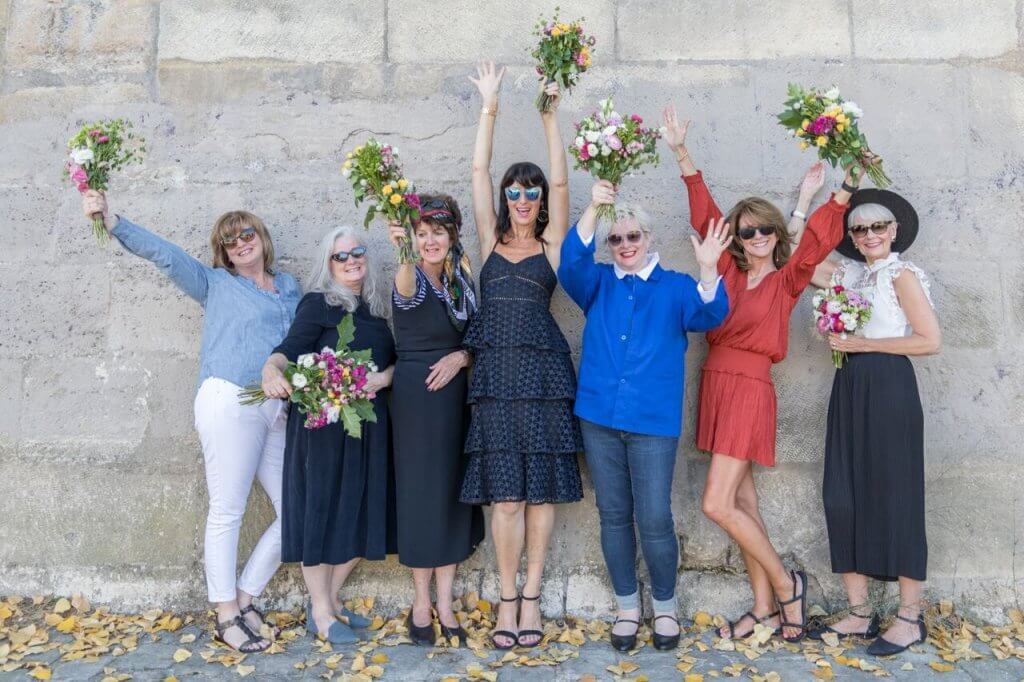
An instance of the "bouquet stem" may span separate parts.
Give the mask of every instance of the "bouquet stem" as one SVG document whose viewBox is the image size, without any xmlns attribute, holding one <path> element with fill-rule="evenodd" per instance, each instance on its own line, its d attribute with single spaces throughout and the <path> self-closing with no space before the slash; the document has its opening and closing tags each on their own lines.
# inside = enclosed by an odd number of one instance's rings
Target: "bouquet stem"
<svg viewBox="0 0 1024 682">
<path fill-rule="evenodd" d="M 96 213 L 93 218 L 93 225 L 94 235 L 101 246 L 105 246 L 109 241 L 109 235 L 106 229 L 102 214 Z"/>
<path fill-rule="evenodd" d="M 263 403 L 268 399 L 260 385 L 255 384 L 244 388 L 237 393 L 241 405 L 258 405 Z"/>
<path fill-rule="evenodd" d="M 847 353 L 843 351 L 833 350 L 832 353 L 832 357 L 835 368 L 840 369 L 843 365 L 847 357 Z"/>
<path fill-rule="evenodd" d="M 405 235 L 401 241 L 399 246 L 398 261 L 400 265 L 411 264 L 415 264 L 416 260 L 415 254 L 413 248 L 409 227 L 407 224 L 405 230 Z"/>
<path fill-rule="evenodd" d="M 537 109 L 542 113 L 549 112 L 552 98 L 543 91 L 545 90 L 541 90 L 536 99 L 535 102 Z M 551 78 L 545 80 L 545 86 L 556 81 Z"/>
<path fill-rule="evenodd" d="M 603 204 L 597 207 L 596 213 L 598 220 L 606 220 L 610 223 L 614 223 L 617 217 L 615 206 L 614 204 Z"/>
</svg>

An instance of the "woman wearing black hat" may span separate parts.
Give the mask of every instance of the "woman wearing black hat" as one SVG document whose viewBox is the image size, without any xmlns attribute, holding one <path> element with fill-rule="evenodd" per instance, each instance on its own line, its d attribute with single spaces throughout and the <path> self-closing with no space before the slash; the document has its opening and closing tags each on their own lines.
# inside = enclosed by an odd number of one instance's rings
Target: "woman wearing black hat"
<svg viewBox="0 0 1024 682">
<path fill-rule="evenodd" d="M 828 410 L 823 492 L 833 572 L 842 574 L 850 605 L 845 618 L 809 633 L 818 640 L 825 632 L 872 637 L 879 633 L 879 618 L 867 604 L 868 578 L 899 582 L 900 602 L 894 623 L 867 648 L 870 654 L 892 656 L 927 637 L 920 606 L 927 561 L 924 495 L 923 417 L 914 370 L 908 356 L 932 355 L 940 350 L 941 336 L 924 271 L 900 257 L 916 238 L 919 218 L 909 202 L 893 192 L 869 188 L 854 195 L 845 219 L 847 233 L 837 249 L 847 258 L 820 264 L 812 282 L 821 287 L 840 285 L 863 294 L 872 304 L 870 319 L 856 335 L 831 335 L 830 348 L 850 354 L 841 369 L 836 370 Z"/>
<path fill-rule="evenodd" d="M 444 638 L 464 642 L 467 638 L 452 610 L 452 585 L 458 563 L 468 558 L 485 536 L 481 507 L 462 503 L 458 498 L 465 469 L 463 446 L 468 420 L 466 403 L 467 371 L 471 358 L 462 347 L 465 326 L 477 308 L 469 261 L 458 238 L 462 220 L 456 200 L 446 194 L 423 195 L 420 217 L 413 236 L 419 262 L 400 265 L 396 274 L 392 305 L 397 355 L 393 383 L 391 411 L 393 422 L 399 561 L 413 569 L 415 596 L 407 621 L 410 636 L 416 644 L 432 646 L 435 642 L 430 595 L 430 578 L 435 578 L 437 615 Z M 391 239 L 397 246 L 405 231 L 401 225 L 391 224 Z"/>
</svg>

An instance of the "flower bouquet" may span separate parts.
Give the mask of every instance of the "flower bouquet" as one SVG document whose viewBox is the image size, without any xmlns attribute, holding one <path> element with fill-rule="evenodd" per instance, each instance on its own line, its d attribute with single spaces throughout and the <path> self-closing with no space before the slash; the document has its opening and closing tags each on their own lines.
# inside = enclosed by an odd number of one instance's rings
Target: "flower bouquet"
<svg viewBox="0 0 1024 682">
<path fill-rule="evenodd" d="M 596 41 L 594 37 L 585 35 L 580 18 L 570 23 L 558 23 L 558 7 L 551 21 L 540 17 L 532 33 L 541 39 L 530 55 L 537 61 L 536 72 L 548 82 L 556 82 L 563 91 L 567 92 L 577 84 L 580 74 L 588 70 L 592 63 L 591 50 Z M 537 107 L 542 113 L 549 110 L 551 98 L 542 91 L 535 102 Z"/>
<path fill-rule="evenodd" d="M 824 92 L 817 90 L 807 90 L 795 84 L 789 84 L 785 110 L 778 115 L 779 123 L 799 138 L 801 148 L 816 147 L 820 158 L 827 161 L 834 167 L 838 166 L 845 168 L 855 163 L 860 165 L 878 188 L 888 187 L 892 183 L 882 168 L 882 159 L 871 152 L 864 134 L 859 129 L 859 121 L 863 116 L 863 112 L 853 101 L 844 101 L 835 86 Z"/>
<path fill-rule="evenodd" d="M 306 417 L 304 425 L 308 429 L 317 429 L 341 421 L 348 435 L 357 438 L 361 438 L 361 425 L 362 421 L 377 422 L 372 400 L 376 397 L 374 392 L 366 390 L 367 374 L 378 370 L 371 358 L 371 349 L 356 351 L 348 347 L 354 338 L 355 327 L 352 315 L 348 313 L 338 325 L 339 339 L 335 351 L 326 346 L 320 352 L 300 355 L 295 363 L 289 362 L 283 373 L 293 388 L 289 399 Z M 268 399 L 259 385 L 252 385 L 239 392 L 240 403 L 244 405 L 260 404 Z"/>
<path fill-rule="evenodd" d="M 69 157 L 64 166 L 64 177 L 74 183 L 81 194 L 90 189 L 102 191 L 107 190 L 111 172 L 117 170 L 130 163 L 140 161 L 145 151 L 144 140 L 133 133 L 131 122 L 119 119 L 101 121 L 81 127 L 68 142 Z M 98 215 L 93 218 L 94 234 L 101 245 L 105 245 L 109 238 L 102 217 Z"/>
<path fill-rule="evenodd" d="M 354 192 L 354 199 L 357 206 L 364 201 L 370 201 L 364 221 L 364 227 L 368 229 L 375 216 L 379 215 L 386 220 L 397 220 L 406 226 L 406 236 L 399 250 L 399 263 L 414 263 L 410 229 L 419 218 L 420 200 L 411 183 L 405 178 L 399 161 L 397 149 L 372 138 L 347 154 L 341 173 L 350 181 Z"/>
<path fill-rule="evenodd" d="M 812 303 L 817 331 L 826 339 L 830 333 L 854 333 L 863 328 L 871 316 L 871 302 L 858 292 L 845 288 L 840 284 L 816 291 L 812 299 Z M 838 369 L 842 367 L 847 355 L 844 351 L 832 350 L 833 365 Z"/>
<path fill-rule="evenodd" d="M 608 98 L 599 103 L 599 109 L 575 124 L 576 136 L 569 149 L 575 160 L 575 168 L 585 170 L 598 179 L 607 180 L 617 187 L 627 174 L 645 165 L 658 163 L 657 142 L 663 131 L 658 128 L 645 128 L 641 117 L 636 114 L 624 117 L 615 111 L 612 99 Z M 602 205 L 597 213 L 599 218 L 615 219 L 614 205 Z"/>
</svg>

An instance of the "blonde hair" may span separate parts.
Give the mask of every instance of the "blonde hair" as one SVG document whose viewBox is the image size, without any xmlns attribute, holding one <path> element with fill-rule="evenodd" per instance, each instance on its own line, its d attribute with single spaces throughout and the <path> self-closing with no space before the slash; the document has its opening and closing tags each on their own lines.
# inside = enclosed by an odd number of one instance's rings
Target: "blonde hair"
<svg viewBox="0 0 1024 682">
<path fill-rule="evenodd" d="M 780 268 L 788 261 L 792 250 L 792 239 L 783 216 L 777 207 L 767 200 L 757 197 L 748 197 L 738 202 L 730 211 L 726 218 L 730 233 L 734 238 L 727 248 L 741 271 L 747 271 L 751 268 L 737 233 L 740 219 L 744 216 L 754 219 L 758 226 L 774 226 L 777 241 L 772 254 L 775 267 Z"/>
<path fill-rule="evenodd" d="M 213 267 L 226 269 L 234 273 L 234 266 L 228 254 L 228 247 L 221 243 L 225 240 L 237 239 L 242 231 L 249 227 L 254 229 L 262 241 L 264 270 L 270 273 L 274 258 L 274 249 L 271 237 L 268 230 L 260 218 L 250 212 L 242 210 L 228 211 L 219 217 L 213 226 L 210 237 L 211 249 L 213 253 Z"/>
</svg>

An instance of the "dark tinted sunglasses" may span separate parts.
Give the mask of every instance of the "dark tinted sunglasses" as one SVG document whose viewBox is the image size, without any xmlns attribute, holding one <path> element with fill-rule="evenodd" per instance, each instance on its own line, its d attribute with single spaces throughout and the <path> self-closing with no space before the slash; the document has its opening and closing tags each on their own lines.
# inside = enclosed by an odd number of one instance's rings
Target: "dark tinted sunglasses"
<svg viewBox="0 0 1024 682">
<path fill-rule="evenodd" d="M 231 247 L 235 245 L 239 239 L 243 242 L 248 243 L 252 241 L 257 235 L 255 228 L 251 227 L 248 227 L 241 230 L 239 234 L 234 238 L 226 239 L 222 238 L 220 241 L 223 246 L 227 247 Z"/>
<path fill-rule="evenodd" d="M 636 244 L 640 242 L 643 236 L 643 232 L 638 230 L 634 230 L 626 233 L 624 236 L 619 234 L 609 234 L 606 239 L 608 244 L 613 247 L 619 246 L 625 241 L 631 244 Z"/>
<path fill-rule="evenodd" d="M 880 236 L 886 233 L 893 221 L 881 221 L 866 225 L 859 225 L 851 226 L 848 230 L 852 237 L 860 238 L 865 237 L 869 229 L 874 234 Z"/>
<path fill-rule="evenodd" d="M 536 201 L 541 198 L 542 191 L 542 187 L 534 187 L 526 188 L 525 192 L 519 188 L 507 187 L 505 190 L 505 194 L 508 200 L 513 201 L 518 201 L 521 195 L 525 193 L 525 196 L 528 201 Z"/>
<path fill-rule="evenodd" d="M 331 255 L 331 260 L 340 263 L 344 263 L 348 260 L 350 256 L 357 259 L 363 257 L 368 249 L 364 246 L 358 246 L 349 251 L 340 251 Z"/>
<path fill-rule="evenodd" d="M 765 226 L 758 226 L 742 227 L 737 230 L 737 234 L 741 239 L 746 240 L 752 239 L 756 233 L 760 233 L 763 236 L 769 236 L 775 234 L 777 229 L 774 225 L 767 225 Z"/>
</svg>

